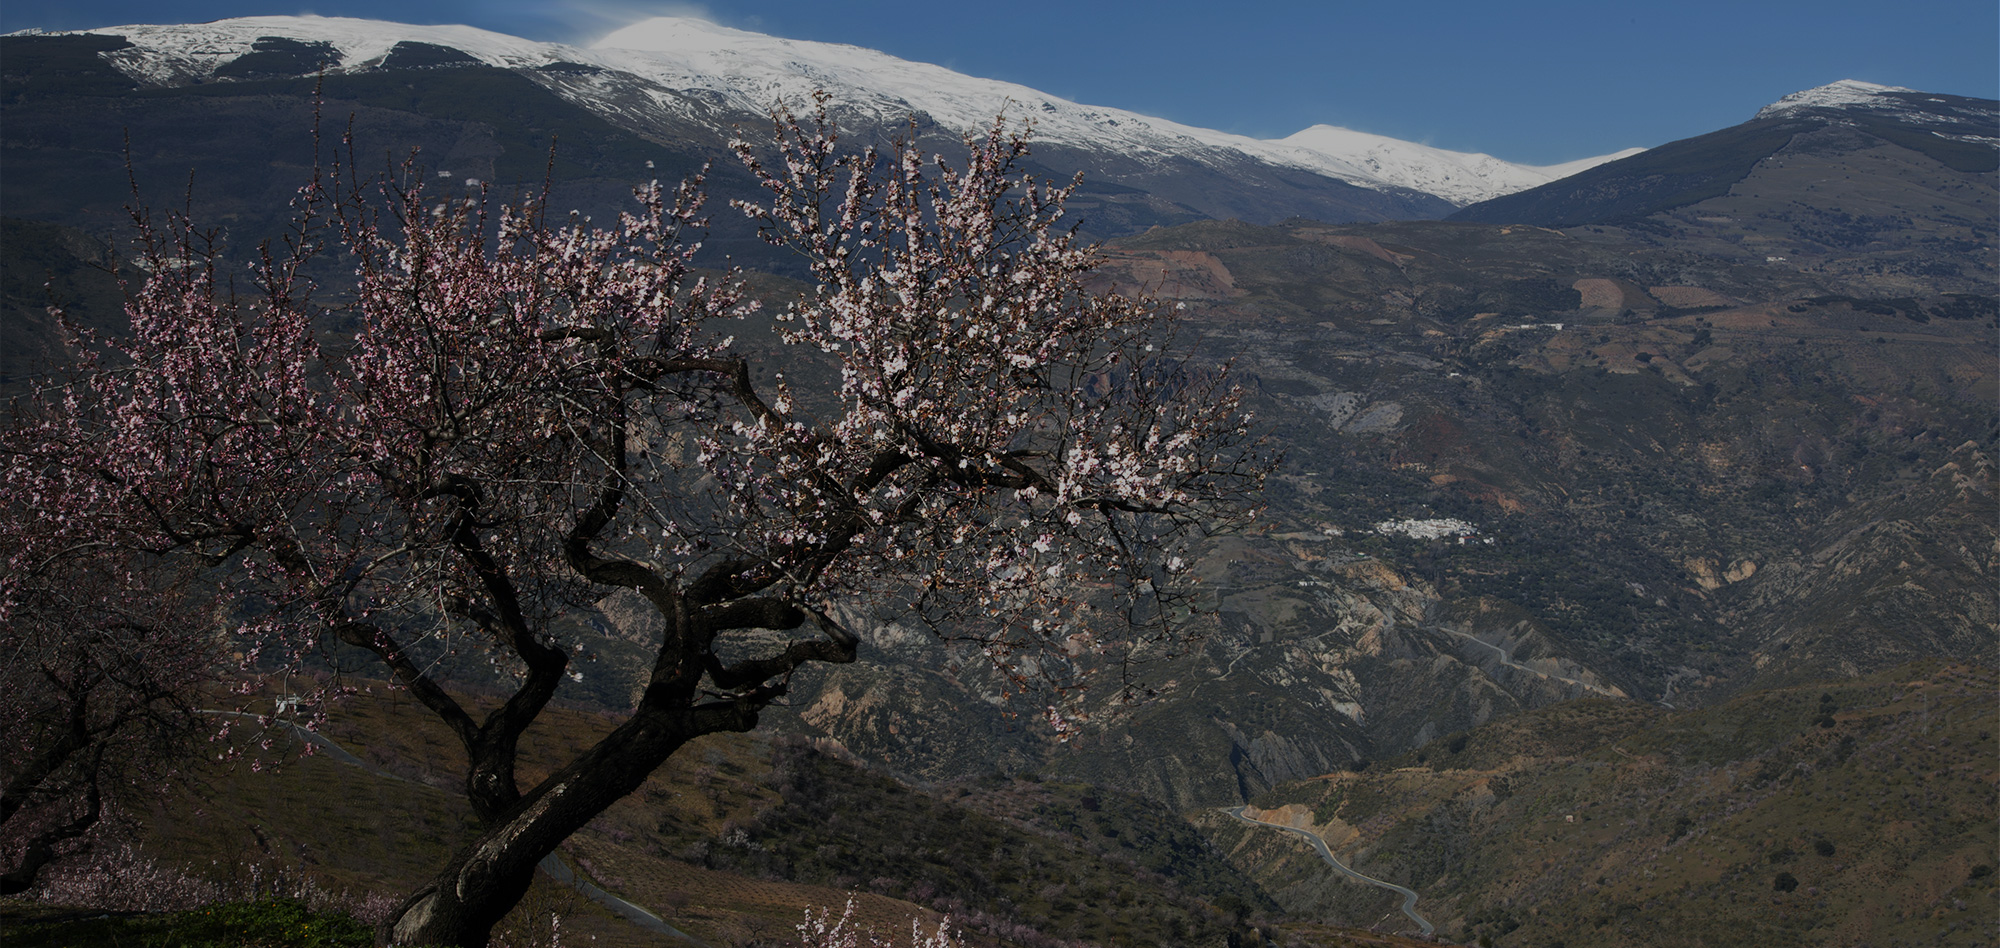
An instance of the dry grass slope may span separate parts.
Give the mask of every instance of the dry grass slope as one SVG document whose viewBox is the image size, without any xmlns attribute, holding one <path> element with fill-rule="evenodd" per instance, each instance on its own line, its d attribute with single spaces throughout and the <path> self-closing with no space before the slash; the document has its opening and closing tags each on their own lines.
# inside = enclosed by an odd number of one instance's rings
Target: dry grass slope
<svg viewBox="0 0 2000 948">
<path fill-rule="evenodd" d="M 1520 946 L 1754 944 L 1772 946 L 1984 945 L 2000 938 L 2000 892 L 1995 886 L 1996 782 L 2000 775 L 1992 712 L 2000 684 L 1991 668 L 1929 661 L 1859 680 L 1758 692 L 1703 711 L 1674 712 L 1611 702 L 1579 702 L 1537 711 L 1451 737 L 1373 768 L 1280 787 L 1258 802 L 1304 805 L 1343 858 L 1360 871 L 1415 888 L 1442 936 Z M 1217 819 L 1210 830 L 1244 864 L 1271 858 L 1257 875 L 1288 909 L 1362 920 L 1381 914 L 1385 900 L 1360 887 L 1323 884 L 1306 859 L 1274 854 L 1278 845 Z"/>
</svg>

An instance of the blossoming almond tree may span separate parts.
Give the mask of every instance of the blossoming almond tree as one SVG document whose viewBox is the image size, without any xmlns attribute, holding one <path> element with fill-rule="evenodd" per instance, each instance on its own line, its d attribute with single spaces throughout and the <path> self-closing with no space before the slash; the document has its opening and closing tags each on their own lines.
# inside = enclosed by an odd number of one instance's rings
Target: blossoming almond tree
<svg viewBox="0 0 2000 948">
<path fill-rule="evenodd" d="M 855 605 L 904 607 L 1014 676 L 1114 665 L 1136 645 L 1173 633 L 1181 545 L 1192 532 L 1243 517 L 1269 466 L 1223 371 L 1191 372 L 1162 357 L 1171 313 L 1088 285 L 1094 254 L 1058 227 L 1070 189 L 1039 184 L 1018 169 L 1026 145 L 998 124 L 956 169 L 902 141 L 886 153 L 841 154 L 823 105 L 811 121 L 778 114 L 769 164 L 747 143 L 738 149 L 769 195 L 743 207 L 770 242 L 799 252 L 816 285 L 774 313 L 775 352 L 741 351 L 730 336 L 753 309 L 736 275 L 697 277 L 691 268 L 702 182 L 639 191 L 639 210 L 609 229 L 548 221 L 539 202 L 489 215 L 485 199 L 435 195 L 411 175 L 371 190 L 338 169 L 301 191 L 301 226 L 258 266 L 254 293 L 232 296 L 215 257 L 184 220 L 144 231 L 151 277 L 130 301 L 131 338 L 105 341 L 119 356 L 18 425 L 6 485 L 10 515 L 34 496 L 87 496 L 94 512 L 52 511 L 75 541 L 190 558 L 229 577 L 245 649 L 298 661 L 327 639 L 364 649 L 457 735 L 466 757 L 464 791 L 484 829 L 384 925 L 394 943 L 478 945 L 526 889 L 538 862 L 695 736 L 750 729 L 806 663 L 853 661 L 861 639 L 837 619 Z M 663 627 L 632 708 L 610 734 L 533 787 L 517 782 L 517 742 L 572 672 L 565 622 L 622 589 L 658 613 Z M 503 704 L 477 716 L 419 651 L 434 643 L 485 650 L 515 684 Z M 303 273 L 324 240 L 353 259 L 352 298 L 320 300 Z M 818 368 L 762 380 L 757 365 Z"/>
</svg>

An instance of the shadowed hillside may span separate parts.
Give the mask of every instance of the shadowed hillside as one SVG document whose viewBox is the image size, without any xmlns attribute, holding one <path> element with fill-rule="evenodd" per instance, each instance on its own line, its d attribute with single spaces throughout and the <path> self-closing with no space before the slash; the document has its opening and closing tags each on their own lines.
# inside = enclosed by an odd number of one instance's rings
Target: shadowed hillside
<svg viewBox="0 0 2000 948">
<path fill-rule="evenodd" d="M 1670 712 L 1596 700 L 1557 706 L 1489 724 L 1369 768 L 1286 785 L 1258 798 L 1260 808 L 1306 821 L 1360 872 L 1414 888 L 1442 936 L 1507 945 L 1989 945 L 1999 933 L 2000 893 L 1994 876 L 1995 776 L 2000 770 L 1992 713 L 1997 681 L 1992 669 L 1929 662 L 1855 680 L 1752 693 L 1700 711 Z M 1291 838 L 1215 815 L 1203 824 L 1287 909 L 1363 920 L 1394 913 L 1381 891 L 1338 880 Z"/>
</svg>

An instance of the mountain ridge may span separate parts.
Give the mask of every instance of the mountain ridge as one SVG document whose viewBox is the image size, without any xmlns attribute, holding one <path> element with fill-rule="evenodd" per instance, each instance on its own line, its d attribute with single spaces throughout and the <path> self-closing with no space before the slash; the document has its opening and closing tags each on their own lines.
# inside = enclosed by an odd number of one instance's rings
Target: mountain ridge
<svg viewBox="0 0 2000 948">
<path fill-rule="evenodd" d="M 601 110 L 636 109 L 687 120 L 718 110 L 761 115 L 779 101 L 801 108 L 815 89 L 826 88 L 846 111 L 889 123 L 919 115 L 961 134 L 979 131 L 997 115 L 1021 112 L 1044 144 L 1111 149 L 1146 161 L 1182 156 L 1212 165 L 1247 159 L 1375 190 L 1414 190 L 1460 205 L 1527 188 L 1631 153 L 1626 151 L 1547 166 L 1519 165 L 1483 154 L 1456 152 L 1330 126 L 1314 126 L 1283 139 L 1263 140 L 1190 126 L 1124 110 L 1078 103 L 1022 85 L 967 76 L 939 66 L 905 60 L 862 47 L 777 38 L 683 17 L 658 17 L 618 31 L 587 47 L 532 41 L 467 26 L 416 26 L 350 18 L 273 16 L 226 19 L 203 24 L 114 26 L 75 32 L 124 36 L 133 46 L 106 55 L 111 62 L 143 85 L 164 86 L 215 80 L 227 66 L 257 52 L 258 40 L 271 36 L 327 46 L 333 73 L 381 67 L 400 42 L 420 43 L 460 50 L 489 65 L 534 73 L 572 101 Z M 636 78 L 652 102 L 594 96 Z"/>
<path fill-rule="evenodd" d="M 1554 182 L 1469 205 L 1449 215 L 1449 220 L 1558 227 L 1620 223 L 1695 205 L 1725 195 L 1768 163 L 1788 155 L 1858 151 L 1874 140 L 1897 146 L 1964 174 L 1986 174 L 2000 167 L 2000 101 L 1915 91 L 1848 79 L 1784 96 L 1737 125 L 1661 145 L 1640 154 L 1596 165 Z M 1842 133 L 1861 141 L 1838 141 Z M 1823 195 L 1807 204 L 1828 203 Z"/>
</svg>

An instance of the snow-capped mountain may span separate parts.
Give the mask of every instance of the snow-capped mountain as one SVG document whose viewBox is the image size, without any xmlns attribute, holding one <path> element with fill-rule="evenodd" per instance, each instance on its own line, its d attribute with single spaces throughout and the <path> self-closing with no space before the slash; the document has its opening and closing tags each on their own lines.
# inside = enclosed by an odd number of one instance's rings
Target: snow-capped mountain
<svg viewBox="0 0 2000 948">
<path fill-rule="evenodd" d="M 1081 104 L 1021 85 L 974 77 L 855 46 L 784 39 L 683 17 L 654 18 L 614 32 L 588 48 L 537 42 L 464 26 L 417 26 L 356 19 L 290 16 L 241 18 L 189 25 L 108 27 L 89 32 L 125 37 L 133 46 L 105 54 L 118 68 L 147 85 L 178 85 L 215 78 L 218 70 L 256 51 L 260 38 L 279 37 L 324 48 L 329 72 L 361 72 L 382 66 L 401 43 L 419 43 L 456 50 L 486 65 L 522 71 L 570 101 L 633 131 L 762 116 L 777 102 L 799 105 L 817 88 L 831 92 L 843 118 L 897 125 L 915 115 L 957 134 L 979 131 L 998 114 L 1031 122 L 1040 145 L 1114 154 L 1144 167 L 1186 161 L 1233 173 L 1246 161 L 1316 175 L 1380 192 L 1416 191 L 1458 206 L 1540 185 L 1638 150 L 1543 167 L 1527 166 L 1319 124 L 1281 140 L 1262 140 L 1190 126 L 1119 109 Z"/>
<path fill-rule="evenodd" d="M 1264 145 L 1293 147 L 1311 152 L 1326 173 L 1352 181 L 1372 180 L 1434 194 L 1457 203 L 1470 203 L 1539 186 L 1598 165 L 1643 152 L 1641 147 L 1549 166 L 1531 166 L 1508 162 L 1486 154 L 1450 151 L 1383 136 L 1322 124 Z"/>
<path fill-rule="evenodd" d="M 1912 89 L 1848 79 L 1790 94 L 1761 109 L 1752 121 L 1817 116 L 1847 123 L 1871 116 L 1917 127 L 1943 139 L 1987 146 L 2000 145 L 1990 101 L 1927 93 Z"/>
<path fill-rule="evenodd" d="M 1990 184 L 1976 178 L 2000 168 L 2000 104 L 1993 100 L 1927 92 L 1849 79 L 1783 96 L 1742 124 L 1654 147 L 1639 155 L 1594 167 L 1555 182 L 1460 209 L 1450 220 L 1562 227 L 1614 225 L 1662 214 L 1703 227 L 1728 222 L 1732 242 L 1752 261 L 1811 263 L 1822 280 L 1856 247 L 1898 248 L 1892 258 L 1931 286 L 1950 285 L 1954 291 L 1991 290 L 1991 268 L 1954 257 L 1991 238 Z M 1880 209 L 1913 201 L 1913 193 L 1925 197 L 1904 215 L 1887 215 Z M 1886 255 L 1869 262 L 1870 275 L 1881 275 Z M 1848 222 L 1842 230 L 1825 226 L 1831 220 Z"/>
<path fill-rule="evenodd" d="M 1779 117 L 1814 108 L 1837 108 L 1855 106 L 1874 107 L 1892 104 L 1893 100 L 1886 93 L 1912 93 L 1916 90 L 1855 80 L 1840 80 L 1826 85 L 1790 94 L 1759 110 L 1754 118 L 1759 119 Z"/>
<path fill-rule="evenodd" d="M 1456 152 L 1320 124 L 1281 140 L 1261 140 L 1180 124 L 1121 110 L 1080 104 L 1016 84 L 974 78 L 933 65 L 912 62 L 858 47 L 781 39 L 686 18 L 656 18 L 618 31 L 597 42 L 592 49 L 608 58 L 637 53 L 621 60 L 623 68 L 673 86 L 704 89 L 740 97 L 746 107 L 767 108 L 772 100 L 802 101 L 815 88 L 826 88 L 847 104 L 863 101 L 883 119 L 919 110 L 958 132 L 978 130 L 1003 112 L 1031 117 L 1038 139 L 1074 145 L 1112 146 L 1131 155 L 1199 153 L 1204 149 L 1234 151 L 1367 187 L 1416 189 L 1461 205 L 1524 189 L 1639 151 L 1635 149 L 1545 168 L 1513 164 L 1487 155 Z"/>
</svg>

